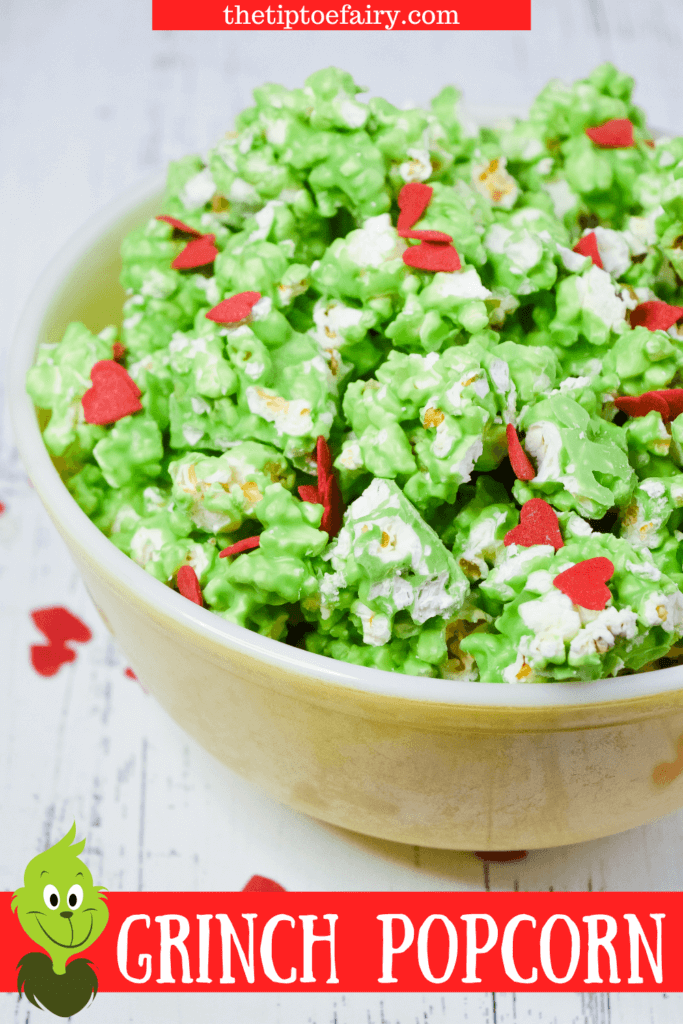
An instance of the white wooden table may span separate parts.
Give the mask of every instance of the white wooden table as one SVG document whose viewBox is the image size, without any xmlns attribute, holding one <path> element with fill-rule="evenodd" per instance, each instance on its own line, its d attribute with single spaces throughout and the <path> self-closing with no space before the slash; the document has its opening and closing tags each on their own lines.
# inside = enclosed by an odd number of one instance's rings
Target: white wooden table
<svg viewBox="0 0 683 1024">
<path fill-rule="evenodd" d="M 569 848 L 533 852 L 522 862 L 484 867 L 472 854 L 407 847 L 346 833 L 278 806 L 209 757 L 124 672 L 126 663 L 103 627 L 19 463 L 4 408 L 0 425 L 0 541 L 1 742 L 0 889 L 14 890 L 30 857 L 61 837 L 75 817 L 95 879 L 113 889 L 239 890 L 253 872 L 271 876 L 290 890 L 680 889 L 683 884 L 683 813 L 616 837 Z M 683 133 L 683 5 L 680 0 L 536 0 L 531 33 L 152 33 L 149 4 L 124 0 L 114 4 L 7 0 L 0 11 L 0 308 L 3 312 L 2 350 L 8 349 L 12 326 L 40 270 L 80 224 L 127 185 L 163 167 L 169 159 L 210 146 L 249 100 L 251 88 L 267 79 L 297 86 L 313 69 L 333 63 L 349 70 L 358 81 L 395 102 L 426 101 L 449 80 L 461 86 L 472 103 L 526 105 L 549 77 L 578 78 L 608 58 L 638 79 L 637 97 L 655 125 Z M 530 1021 L 564 1024 L 666 1024 L 683 1019 L 683 996 L 613 995 L 284 994 L 280 995 L 101 995 L 87 1012 L 88 1022 L 303 1022 L 353 1024 L 467 1021 L 476 1024 Z M 29 644 L 41 641 L 28 612 L 52 604 L 65 604 L 91 626 L 95 639 L 52 679 L 36 676 L 28 660 Z M 0 1021 L 37 1022 L 47 1018 L 13 995 L 1 995 Z"/>
</svg>

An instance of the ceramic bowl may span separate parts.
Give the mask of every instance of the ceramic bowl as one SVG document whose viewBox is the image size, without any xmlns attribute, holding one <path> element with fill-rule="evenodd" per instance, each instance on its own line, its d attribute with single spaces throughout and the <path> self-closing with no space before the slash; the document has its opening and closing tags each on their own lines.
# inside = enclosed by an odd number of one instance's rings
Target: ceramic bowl
<svg viewBox="0 0 683 1024">
<path fill-rule="evenodd" d="M 230 624 L 159 583 L 111 544 L 86 517 L 67 491 L 43 444 L 35 411 L 23 385 L 39 342 L 59 340 L 68 321 L 82 320 L 94 331 L 120 319 L 123 294 L 118 282 L 120 242 L 126 232 L 158 211 L 161 181 L 139 185 L 92 219 L 50 265 L 37 285 L 15 336 L 9 393 L 16 438 L 34 486 L 71 551 L 96 606 L 141 681 L 175 720 L 221 761 L 287 805 L 334 824 L 381 838 L 432 847 L 484 850 L 526 849 L 573 843 L 620 832 L 683 806 L 683 667 L 583 684 L 497 685 L 417 678 L 354 666 L 301 651 Z"/>
</svg>

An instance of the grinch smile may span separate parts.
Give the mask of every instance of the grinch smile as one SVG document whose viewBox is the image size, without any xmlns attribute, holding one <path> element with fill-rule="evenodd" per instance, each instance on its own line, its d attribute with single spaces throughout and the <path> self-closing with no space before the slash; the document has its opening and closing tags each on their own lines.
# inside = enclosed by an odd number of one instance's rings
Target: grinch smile
<svg viewBox="0 0 683 1024">
<path fill-rule="evenodd" d="M 52 937 L 43 926 L 39 916 L 43 916 L 42 912 L 38 911 L 31 912 L 36 915 L 37 922 L 50 942 L 59 947 L 66 949 L 77 949 L 86 944 L 93 930 L 93 916 L 94 910 L 89 908 L 82 913 L 90 913 L 90 927 L 86 936 L 79 943 L 73 942 L 73 926 L 70 920 L 68 921 L 72 931 L 72 942 L 68 944 L 62 943 Z"/>
</svg>

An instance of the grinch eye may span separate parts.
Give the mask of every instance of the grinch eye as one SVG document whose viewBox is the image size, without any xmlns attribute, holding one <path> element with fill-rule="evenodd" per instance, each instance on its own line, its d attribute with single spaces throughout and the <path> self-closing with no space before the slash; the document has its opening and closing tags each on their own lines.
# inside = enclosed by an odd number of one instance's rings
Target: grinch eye
<svg viewBox="0 0 683 1024">
<path fill-rule="evenodd" d="M 50 884 L 45 887 L 43 893 L 44 902 L 49 909 L 56 909 L 60 903 L 60 896 L 57 888 L 53 885 Z"/>
<path fill-rule="evenodd" d="M 78 884 L 74 884 L 69 890 L 67 896 L 67 903 L 70 909 L 77 909 L 82 904 L 83 898 L 83 888 Z"/>
</svg>

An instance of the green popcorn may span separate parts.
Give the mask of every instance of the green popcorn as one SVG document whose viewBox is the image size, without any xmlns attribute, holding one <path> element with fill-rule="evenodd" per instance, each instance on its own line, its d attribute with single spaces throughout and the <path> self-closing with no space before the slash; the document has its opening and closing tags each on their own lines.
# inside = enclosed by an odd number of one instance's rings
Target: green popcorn
<svg viewBox="0 0 683 1024">
<path fill-rule="evenodd" d="M 435 273 L 418 298 L 425 311 L 435 311 L 472 334 L 482 330 L 489 325 L 489 311 L 484 300 L 489 299 L 492 293 L 482 283 L 476 269 L 466 266 L 454 273 Z"/>
<path fill-rule="evenodd" d="M 369 116 L 369 110 L 366 105 L 358 103 L 354 97 L 365 90 L 355 84 L 351 75 L 337 68 L 331 67 L 314 73 L 307 78 L 303 92 L 306 99 L 313 103 L 309 114 L 311 126 L 316 129 L 327 130 L 335 128 L 345 130 L 361 129 Z"/>
<path fill-rule="evenodd" d="M 356 299 L 373 308 L 373 300 L 389 295 L 396 295 L 409 270 L 403 262 L 402 255 L 407 246 L 399 236 L 387 213 L 383 213 L 365 221 L 362 228 L 352 231 L 344 238 L 337 238 L 331 244 L 317 267 L 312 268 L 312 282 L 322 294 L 332 297 Z"/>
<path fill-rule="evenodd" d="M 107 483 L 114 488 L 120 487 L 139 479 L 146 480 L 158 477 L 161 472 L 161 462 L 164 453 L 162 435 L 155 420 L 144 412 L 131 416 L 127 416 L 117 422 L 95 446 L 93 450 L 93 455 L 99 466 Z"/>
<path fill-rule="evenodd" d="M 239 251 L 227 249 L 216 258 L 214 265 L 216 282 L 226 295 L 248 291 L 257 291 L 272 298 L 288 266 L 288 259 L 280 245 L 261 240 L 257 240 L 238 247 Z"/>
<path fill-rule="evenodd" d="M 571 678 L 596 679 L 614 675 L 623 670 L 638 670 L 647 662 L 665 654 L 683 630 L 683 598 L 675 582 L 661 572 L 647 549 L 632 547 L 627 541 L 605 534 L 595 535 L 568 544 L 555 553 L 548 544 L 520 550 L 511 544 L 507 560 L 493 570 L 479 588 L 505 609 L 494 621 L 492 631 L 475 633 L 461 641 L 461 648 L 476 657 L 482 680 L 493 682 L 544 682 Z M 573 604 L 570 598 L 552 584 L 557 575 L 576 563 L 595 557 L 608 557 L 615 569 L 608 583 L 612 595 L 603 611 L 592 611 Z"/>
<path fill-rule="evenodd" d="M 647 165 L 647 157 L 637 148 L 603 149 L 597 146 L 585 134 L 570 138 L 562 146 L 564 161 L 564 174 L 571 189 L 585 200 L 601 219 L 615 227 L 620 227 L 626 215 L 639 212 L 638 194 L 639 176 Z"/>
<path fill-rule="evenodd" d="M 312 169 L 308 179 L 320 213 L 325 217 L 333 217 L 340 207 L 346 207 L 358 221 L 376 217 L 390 208 L 391 198 L 385 184 L 385 164 L 381 153 L 373 144 L 365 132 L 356 132 L 349 136 L 336 136 L 331 139 L 327 158 Z"/>
<path fill-rule="evenodd" d="M 129 530 L 111 533 L 111 539 L 115 544 L 155 578 L 165 583 L 170 583 L 182 565 L 190 565 L 194 570 L 201 584 L 207 581 L 217 557 L 215 541 L 197 542 L 189 536 L 191 523 L 186 518 L 169 511 L 161 511 L 141 517 Z"/>
<path fill-rule="evenodd" d="M 51 453 L 57 456 L 69 455 L 81 459 L 91 452 L 98 441 L 105 436 L 105 428 L 85 422 L 81 400 L 86 391 L 91 387 L 90 372 L 95 362 L 112 359 L 112 343 L 116 334 L 109 327 L 99 335 L 93 335 L 83 324 L 73 323 L 68 326 L 61 343 L 55 344 L 40 344 L 35 364 L 27 373 L 27 392 L 39 408 L 51 410 L 51 416 L 43 432 L 45 443 Z"/>
<path fill-rule="evenodd" d="M 535 497 L 542 497 L 559 510 L 573 510 L 587 518 L 601 519 L 614 505 L 628 505 L 637 480 L 625 453 L 625 441 L 619 428 L 592 416 L 577 402 L 567 395 L 557 394 L 527 409 L 520 418 L 520 426 L 526 433 L 523 446 L 536 463 L 536 476 L 529 482 L 516 481 L 512 491 L 520 503 Z"/>
<path fill-rule="evenodd" d="M 242 585 L 250 584 L 262 592 L 274 594 L 283 601 L 294 602 L 301 600 L 303 609 L 317 602 L 318 581 L 313 562 L 327 546 L 328 534 L 319 528 L 323 510 L 321 505 L 299 502 L 279 482 L 267 486 L 262 500 L 255 506 L 255 515 L 266 527 L 260 535 L 260 548 L 234 558 L 227 574 L 228 580 Z"/>
<path fill-rule="evenodd" d="M 144 225 L 131 231 L 124 239 L 121 246 L 121 257 L 123 265 L 121 283 L 124 288 L 131 291 L 139 291 L 143 284 L 146 275 L 153 271 L 162 275 L 171 274 L 175 279 L 176 272 L 169 270 L 173 260 L 183 248 L 182 244 L 173 241 L 173 228 L 167 223 L 152 218 Z"/>
<path fill-rule="evenodd" d="M 320 628 L 326 630 L 348 614 L 355 626 L 362 634 L 364 644 L 378 647 L 388 643 L 393 636 L 404 639 L 419 632 L 418 627 L 435 618 L 447 621 L 458 612 L 469 589 L 465 576 L 436 534 L 424 521 L 394 482 L 376 479 L 347 510 L 341 532 L 323 557 L 333 569 L 320 582 Z M 436 656 L 443 658 L 445 651 L 445 638 Z"/>
<path fill-rule="evenodd" d="M 532 105 L 529 120 L 543 130 L 544 137 L 548 140 L 561 140 L 575 134 L 581 135 L 586 127 L 598 125 L 615 118 L 628 118 L 638 125 L 644 124 L 644 117 L 637 107 L 632 106 L 631 98 L 634 82 L 632 78 L 620 72 L 611 63 L 604 63 L 585 79 L 570 85 L 553 79 L 541 92 Z"/>
<path fill-rule="evenodd" d="M 499 487 L 485 476 L 477 478 L 477 494 L 456 516 L 449 533 L 454 532 L 453 556 L 470 581 L 475 582 L 486 579 L 491 568 L 503 559 L 505 552 L 504 538 L 506 534 L 519 523 L 519 511 L 507 500 L 500 501 Z"/>
<path fill-rule="evenodd" d="M 596 347 L 604 346 L 613 339 L 613 334 L 623 334 L 628 328 L 626 317 L 629 304 L 614 284 L 608 273 L 591 263 L 582 274 L 573 274 L 560 282 L 556 291 L 557 309 L 555 319 L 548 325 L 554 343 L 560 346 L 573 345 L 579 337 Z"/>
<path fill-rule="evenodd" d="M 621 333 L 603 359 L 603 376 L 607 382 L 618 382 L 619 392 L 630 395 L 638 395 L 651 390 L 665 389 L 672 381 L 677 372 L 683 365 L 683 348 L 664 331 L 651 331 L 644 327 L 639 326 Z"/>
<path fill-rule="evenodd" d="M 245 518 L 255 518 L 255 509 L 262 499 L 267 487 L 279 481 L 290 490 L 294 484 L 294 473 L 281 453 L 270 447 L 254 442 L 244 442 L 233 447 L 222 455 L 214 457 L 191 452 L 170 463 L 169 474 L 173 483 L 172 496 L 176 507 L 188 515 L 197 528 L 207 533 L 233 532 L 241 526 Z"/>
<path fill-rule="evenodd" d="M 620 510 L 620 531 L 619 535 L 635 547 L 642 547 L 652 550 L 658 549 L 672 538 L 672 524 L 679 525 L 682 519 L 679 511 L 683 506 L 683 474 L 679 473 L 666 479 L 656 478 L 642 479 L 635 490 L 630 504 Z"/>
<path fill-rule="evenodd" d="M 350 637 L 336 637 L 317 631 L 306 635 L 306 646 L 309 651 L 356 665 L 362 665 L 388 671 L 396 671 L 416 676 L 427 677 L 438 675 L 437 666 L 444 658 L 446 648 L 441 631 L 437 634 L 432 630 L 423 629 L 420 635 L 401 640 L 392 640 L 380 647 L 365 645 L 355 631 Z"/>
<path fill-rule="evenodd" d="M 239 388 L 239 378 L 229 361 L 224 358 L 224 339 L 218 334 L 203 334 L 197 337 L 177 331 L 173 336 L 168 349 L 168 365 L 173 374 L 186 378 L 186 391 L 192 391 L 199 396 L 216 399 L 234 394 Z M 251 334 L 254 344 L 263 347 Z"/>
<path fill-rule="evenodd" d="M 663 422 L 660 413 L 652 411 L 645 416 L 628 420 L 624 427 L 624 432 L 627 440 L 630 459 L 636 470 L 646 476 L 651 466 L 653 456 L 665 457 L 669 455 L 672 438 Z"/>
<path fill-rule="evenodd" d="M 557 267 L 554 260 L 554 245 L 524 226 L 511 229 L 502 223 L 495 223 L 489 230 L 485 239 L 485 245 L 493 271 L 495 284 L 499 287 L 507 289 L 513 294 L 523 296 L 552 287 L 557 277 Z"/>
</svg>

